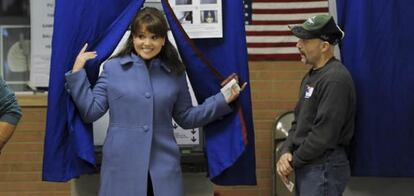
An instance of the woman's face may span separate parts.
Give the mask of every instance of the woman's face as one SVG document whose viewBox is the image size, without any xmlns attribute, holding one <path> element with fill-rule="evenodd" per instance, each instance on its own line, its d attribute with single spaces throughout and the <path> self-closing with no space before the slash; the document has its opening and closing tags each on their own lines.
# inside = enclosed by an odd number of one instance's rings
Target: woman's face
<svg viewBox="0 0 414 196">
<path fill-rule="evenodd" d="M 133 36 L 133 42 L 135 51 L 141 58 L 145 60 L 149 60 L 153 58 L 159 54 L 161 50 L 165 43 L 165 38 L 152 33 L 146 30 L 146 28 L 143 28 L 138 31 L 136 35 Z"/>
</svg>

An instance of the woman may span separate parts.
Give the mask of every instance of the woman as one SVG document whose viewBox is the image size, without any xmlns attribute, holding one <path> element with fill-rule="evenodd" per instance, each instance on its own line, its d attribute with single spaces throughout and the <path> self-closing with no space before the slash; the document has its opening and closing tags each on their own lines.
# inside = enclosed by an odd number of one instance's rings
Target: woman
<svg viewBox="0 0 414 196">
<path fill-rule="evenodd" d="M 72 71 L 66 75 L 68 89 L 84 121 L 92 122 L 98 119 L 109 109 L 110 121 L 107 135 L 103 148 L 103 157 L 101 171 L 101 184 L 99 194 L 111 196 L 140 196 L 145 195 L 170 196 L 183 196 L 180 163 L 180 153 L 173 134 L 172 118 L 184 128 L 200 127 L 232 111 L 227 104 L 236 99 L 240 91 L 236 89 L 226 98 L 220 93 L 209 98 L 201 105 L 193 107 L 187 85 L 184 65 L 179 59 L 177 51 L 167 39 L 167 23 L 162 13 L 154 8 L 143 8 L 134 18 L 131 25 L 131 34 L 124 49 L 117 55 L 106 63 L 102 72 L 94 88 L 91 89 L 84 68 L 85 62 L 96 57 L 96 52 L 85 52 L 87 45 L 83 47 L 75 61 Z"/>
</svg>

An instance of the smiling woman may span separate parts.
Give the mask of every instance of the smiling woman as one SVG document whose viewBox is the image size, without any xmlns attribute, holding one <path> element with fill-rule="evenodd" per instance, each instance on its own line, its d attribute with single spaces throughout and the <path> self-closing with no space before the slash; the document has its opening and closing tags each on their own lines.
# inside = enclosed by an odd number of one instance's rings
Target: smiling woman
<svg viewBox="0 0 414 196">
<path fill-rule="evenodd" d="M 180 196 L 184 195 L 180 165 L 180 152 L 173 133 L 172 118 L 183 128 L 188 129 L 203 126 L 233 111 L 228 104 L 236 99 L 243 88 L 232 90 L 230 95 L 226 96 L 219 92 L 206 99 L 204 103 L 193 107 L 188 87 L 184 65 L 180 60 L 177 51 L 170 42 L 167 36 L 168 26 L 162 12 L 154 8 L 147 7 L 139 11 L 131 23 L 131 33 L 123 49 L 116 55 L 105 63 L 104 68 L 95 86 L 91 89 L 84 67 L 87 60 L 95 58 L 98 54 L 94 51 L 86 51 L 87 44 L 82 48 L 76 59 L 71 72 L 66 74 L 67 89 L 78 109 L 83 121 L 92 122 L 98 119 L 109 110 L 109 125 L 102 151 L 101 183 L 98 195 L 159 195 Z"/>
</svg>

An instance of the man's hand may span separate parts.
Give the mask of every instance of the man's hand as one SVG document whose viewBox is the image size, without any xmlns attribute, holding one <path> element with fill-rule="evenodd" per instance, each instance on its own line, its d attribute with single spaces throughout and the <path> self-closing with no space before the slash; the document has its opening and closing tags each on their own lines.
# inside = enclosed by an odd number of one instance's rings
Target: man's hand
<svg viewBox="0 0 414 196">
<path fill-rule="evenodd" d="M 87 43 L 86 43 L 81 50 L 76 58 L 75 62 L 72 69 L 72 72 L 76 72 L 80 70 L 85 66 L 87 60 L 94 59 L 97 55 L 96 51 L 91 51 L 87 52 L 86 49 L 88 45 Z"/>
<path fill-rule="evenodd" d="M 288 177 L 289 175 L 293 170 L 292 165 L 291 167 L 292 155 L 291 153 L 285 153 L 280 157 L 278 162 L 277 163 L 276 167 L 278 175 L 279 175 L 284 183 L 287 184 L 289 183 Z"/>
</svg>

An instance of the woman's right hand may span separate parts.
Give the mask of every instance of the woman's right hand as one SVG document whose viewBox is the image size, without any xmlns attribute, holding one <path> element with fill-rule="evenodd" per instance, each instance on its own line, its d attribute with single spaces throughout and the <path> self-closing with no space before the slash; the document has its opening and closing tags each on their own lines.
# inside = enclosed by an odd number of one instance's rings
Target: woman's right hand
<svg viewBox="0 0 414 196">
<path fill-rule="evenodd" d="M 74 64 L 72 69 L 72 73 L 76 72 L 82 69 L 84 69 L 83 68 L 88 60 L 96 58 L 97 54 L 96 51 L 92 51 L 86 52 L 86 47 L 87 49 L 88 44 L 86 43 L 81 50 L 77 56 Z"/>
</svg>

